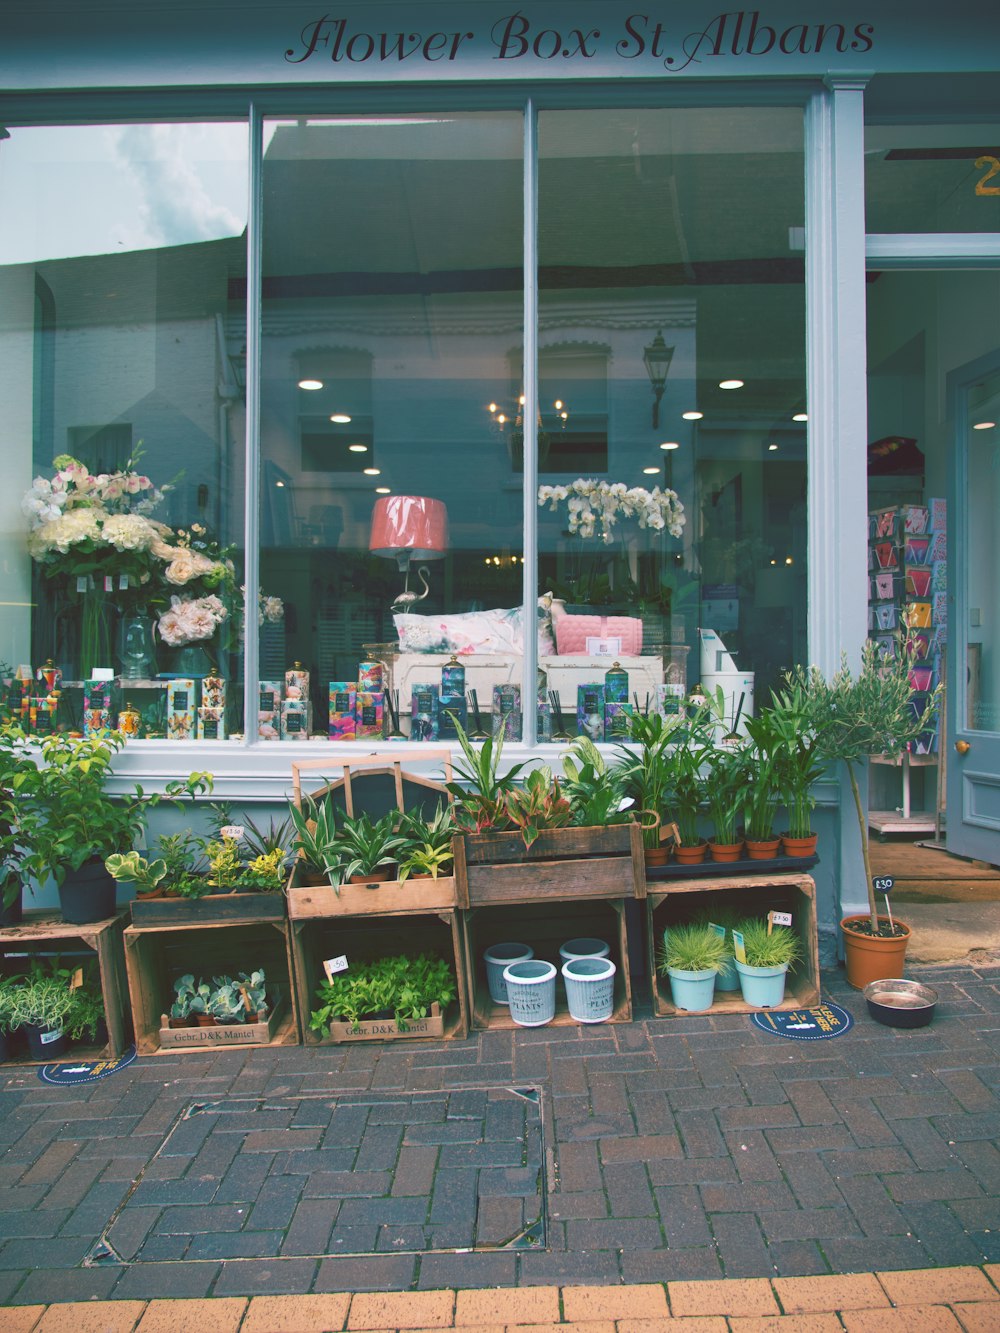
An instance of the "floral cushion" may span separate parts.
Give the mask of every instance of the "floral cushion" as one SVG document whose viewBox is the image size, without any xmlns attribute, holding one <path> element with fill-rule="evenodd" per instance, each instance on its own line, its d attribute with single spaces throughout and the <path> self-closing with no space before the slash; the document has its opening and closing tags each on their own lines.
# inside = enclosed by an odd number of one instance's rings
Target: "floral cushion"
<svg viewBox="0 0 1000 1333">
<path fill-rule="evenodd" d="M 396 614 L 393 618 L 400 645 L 400 652 L 472 654 L 494 652 L 519 655 L 523 650 L 522 610 L 518 607 L 434 616 L 405 613 Z M 538 650 L 540 655 L 551 655 L 555 649 L 548 608 L 538 605 Z"/>
</svg>

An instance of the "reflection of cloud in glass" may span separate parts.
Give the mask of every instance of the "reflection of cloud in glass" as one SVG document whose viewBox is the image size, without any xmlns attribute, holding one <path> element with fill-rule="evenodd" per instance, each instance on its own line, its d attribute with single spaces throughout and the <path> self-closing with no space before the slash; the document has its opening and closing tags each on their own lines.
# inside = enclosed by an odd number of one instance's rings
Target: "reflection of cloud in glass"
<svg viewBox="0 0 1000 1333">
<path fill-rule="evenodd" d="M 245 220 L 211 195 L 194 165 L 206 150 L 217 156 L 221 145 L 211 141 L 221 127 L 161 125 L 113 128 L 109 133 L 116 162 L 123 171 L 134 179 L 139 195 L 138 214 L 131 226 L 119 224 L 116 239 L 127 248 L 179 244 L 231 236 L 241 231 Z M 241 138 L 245 149 L 246 131 L 241 127 L 224 127 Z"/>
</svg>

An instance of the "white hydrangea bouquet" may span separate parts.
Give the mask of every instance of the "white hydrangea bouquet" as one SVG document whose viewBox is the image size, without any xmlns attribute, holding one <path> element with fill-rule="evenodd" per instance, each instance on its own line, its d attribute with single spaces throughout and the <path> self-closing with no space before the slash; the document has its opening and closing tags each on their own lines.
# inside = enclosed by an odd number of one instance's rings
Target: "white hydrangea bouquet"
<svg viewBox="0 0 1000 1333">
<path fill-rule="evenodd" d="M 674 537 L 680 537 L 686 520 L 682 503 L 672 489 L 628 487 L 623 483 L 580 478 L 568 485 L 541 485 L 538 489 L 538 505 L 549 504 L 551 512 L 558 512 L 559 506 L 564 500 L 567 506 L 569 531 L 585 539 L 598 535 L 604 543 L 610 545 L 614 539 L 613 528 L 620 518 L 637 518 L 639 528 L 665 532 Z"/>
</svg>

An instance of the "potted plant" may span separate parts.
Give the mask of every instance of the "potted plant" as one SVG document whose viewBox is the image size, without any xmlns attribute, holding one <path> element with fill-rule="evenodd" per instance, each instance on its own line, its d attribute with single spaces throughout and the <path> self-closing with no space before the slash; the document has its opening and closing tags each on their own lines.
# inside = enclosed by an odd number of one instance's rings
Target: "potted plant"
<svg viewBox="0 0 1000 1333">
<path fill-rule="evenodd" d="M 704 741 L 699 728 L 689 726 L 673 754 L 673 776 L 667 816 L 677 825 L 679 840 L 674 849 L 674 857 L 680 863 L 695 864 L 704 860 L 708 842 L 699 834 L 699 819 L 705 801 L 707 789 L 703 766 L 712 749 Z"/>
<path fill-rule="evenodd" d="M 390 1018 L 397 1032 L 405 1034 L 413 1023 L 422 1023 L 436 1008 L 442 1016 L 457 996 L 457 986 L 453 972 L 446 960 L 422 953 L 414 957 L 400 955 L 354 965 L 348 970 L 323 981 L 316 991 L 321 1005 L 310 1016 L 310 1029 L 318 1033 L 332 1032 L 338 1036 L 336 1025 L 345 1025 L 350 1033 L 361 1034 L 363 1021 L 377 1016 Z"/>
<path fill-rule="evenodd" d="M 453 873 L 455 825 L 451 805 L 439 802 L 433 814 L 427 819 L 417 812 L 405 813 L 400 816 L 398 831 L 405 840 L 399 859 L 398 879 L 401 884 L 409 878 L 436 878 Z"/>
<path fill-rule="evenodd" d="M 372 884 L 392 879 L 390 868 L 397 864 L 400 851 L 405 847 L 405 838 L 396 831 L 397 815 L 395 811 L 390 811 L 375 821 L 364 811 L 355 817 L 344 815 L 334 841 L 333 850 L 337 858 L 335 865 L 329 870 L 331 884 L 335 887 L 344 882 Z"/>
<path fill-rule="evenodd" d="M 771 714 L 765 709 L 756 716 L 746 718 L 744 722 L 748 740 L 744 748 L 744 833 L 748 857 L 753 860 L 772 859 L 777 856 L 780 840 L 775 831 L 775 823 L 782 793 L 780 782 L 782 750 L 784 746 L 784 736 L 774 725 Z"/>
<path fill-rule="evenodd" d="M 456 714 L 450 714 L 454 722 L 463 758 L 454 760 L 454 770 L 459 780 L 446 784 L 455 801 L 455 818 L 460 831 L 479 833 L 486 830 L 506 830 L 512 828 L 507 799 L 524 764 L 519 762 L 502 775 L 499 770 L 503 746 L 503 736 L 487 737 L 478 749 L 471 743 Z"/>
<path fill-rule="evenodd" d="M 43 962 L 32 958 L 28 974 L 23 978 L 17 978 L 10 990 L 10 1026 L 25 1028 L 31 1058 L 48 1061 L 63 1053 L 70 1038 L 76 1039 L 90 1028 L 95 1035 L 97 1019 L 103 1018 L 104 1008 L 100 992 L 85 980 L 74 986 L 77 969 L 61 965 L 56 957 Z"/>
<path fill-rule="evenodd" d="M 157 897 L 161 895 L 161 884 L 167 874 L 167 863 L 159 858 L 150 861 L 134 849 L 126 853 L 113 853 L 105 859 L 105 866 L 108 872 L 116 882 L 133 883 L 137 897 L 142 898 Z"/>
<path fill-rule="evenodd" d="M 10 1058 L 10 1035 L 17 1025 L 15 1019 L 15 1003 L 13 993 L 15 979 L 8 977 L 0 977 L 0 1064 L 6 1063 Z"/>
<path fill-rule="evenodd" d="M 330 882 L 336 889 L 341 881 L 335 877 L 338 860 L 336 811 L 328 794 L 318 799 L 307 793 L 303 793 L 301 805 L 292 804 L 289 809 L 294 831 L 292 848 L 299 863 L 297 870 L 302 881 L 306 883 Z"/>
<path fill-rule="evenodd" d="M 195 1021 L 193 1003 L 198 993 L 195 984 L 193 974 L 189 973 L 177 978 L 174 983 L 175 997 L 171 1005 L 168 1015 L 168 1023 L 170 1027 L 177 1028 L 192 1026 Z"/>
<path fill-rule="evenodd" d="M 211 790 L 212 775 L 194 771 L 185 780 L 168 783 L 163 793 L 146 794 L 138 783 L 128 795 L 115 796 L 108 790 L 113 758 L 125 742 L 115 733 L 99 737 L 77 737 L 58 732 L 41 740 L 41 765 L 17 787 L 26 812 L 35 822 L 31 854 L 24 864 L 39 881 L 50 875 L 58 886 L 63 919 L 76 925 L 103 920 L 115 914 L 115 882 L 105 867 L 105 859 L 112 853 L 131 849 L 138 836 L 145 832 L 150 812 L 164 799 L 178 805 L 180 796 L 195 797 Z"/>
<path fill-rule="evenodd" d="M 506 795 L 506 810 L 511 823 L 519 830 L 526 849 L 530 849 L 543 830 L 566 827 L 571 821 L 571 809 L 569 801 L 562 793 L 549 768 L 542 766 L 528 772 L 521 786 L 512 788 Z"/>
<path fill-rule="evenodd" d="M 668 847 L 661 845 L 661 829 L 676 775 L 676 763 L 673 749 L 683 729 L 684 719 L 677 715 L 666 718 L 656 712 L 648 715 L 634 714 L 630 721 L 630 745 L 620 747 L 616 769 L 624 794 L 633 799 L 640 817 L 646 864 L 661 864 L 667 859 Z"/>
<path fill-rule="evenodd" d="M 739 975 L 741 992 L 746 1003 L 755 1007 L 774 1007 L 781 1004 L 784 997 L 786 975 L 791 965 L 801 958 L 801 950 L 798 938 L 790 927 L 782 925 L 771 926 L 768 921 L 756 917 L 744 921 L 738 929 L 742 937 L 745 961 L 741 959 L 737 950 L 735 966 Z"/>
<path fill-rule="evenodd" d="M 713 836 L 709 840 L 709 852 L 714 862 L 734 862 L 740 859 L 743 849 L 743 843 L 738 831 L 738 827 L 746 781 L 745 761 L 742 750 L 726 745 L 721 745 L 708 753 L 708 773 L 705 784 L 710 818 L 713 826 Z"/>
<path fill-rule="evenodd" d="M 870 981 L 901 976 L 910 930 L 902 923 L 878 915 L 870 859 L 867 812 L 860 793 L 858 770 L 873 755 L 897 756 L 927 727 L 940 703 L 941 686 L 930 694 L 926 709 L 919 718 L 911 707 L 909 669 L 915 653 L 911 641 L 904 635 L 891 655 L 872 640 L 865 640 L 857 672 L 850 670 L 845 653 L 840 669 L 828 681 L 817 667 L 798 667 L 786 677 L 787 686 L 800 688 L 810 726 L 816 736 L 816 756 L 827 762 L 842 761 L 848 775 L 858 822 L 869 912 L 845 916 L 841 922 L 848 982 L 860 990 Z"/>
<path fill-rule="evenodd" d="M 28 876 L 27 864 L 38 823 L 37 818 L 21 798 L 22 789 L 37 776 L 37 768 L 29 739 L 21 729 L 5 723 L 0 729 L 0 888 L 2 892 L 0 925 L 16 924 L 22 919 L 24 886 Z"/>
<path fill-rule="evenodd" d="M 788 830 L 781 833 L 783 853 L 788 856 L 804 857 L 815 854 L 817 838 L 812 828 L 811 815 L 816 803 L 812 791 L 814 783 L 825 773 L 826 764 L 819 756 L 819 737 L 809 711 L 807 698 L 801 685 L 792 685 L 784 690 L 773 692 L 769 713 L 772 727 L 782 741 L 778 751 L 778 779 L 788 817 Z"/>
<path fill-rule="evenodd" d="M 601 752 L 589 737 L 578 737 L 569 748 L 562 761 L 562 791 L 569 803 L 571 825 L 579 827 L 609 826 L 631 822 L 635 798 L 626 792 L 625 776 L 621 765 L 609 765 Z M 659 829 L 658 815 L 652 829 Z M 648 841 L 644 830 L 644 844 Z"/>
<path fill-rule="evenodd" d="M 691 922 L 668 927 L 664 932 L 658 962 L 659 973 L 669 977 L 673 1002 L 676 1008 L 699 1013 L 710 1008 L 713 1001 L 716 976 L 725 965 L 726 949 L 724 938 L 706 924 Z"/>
</svg>

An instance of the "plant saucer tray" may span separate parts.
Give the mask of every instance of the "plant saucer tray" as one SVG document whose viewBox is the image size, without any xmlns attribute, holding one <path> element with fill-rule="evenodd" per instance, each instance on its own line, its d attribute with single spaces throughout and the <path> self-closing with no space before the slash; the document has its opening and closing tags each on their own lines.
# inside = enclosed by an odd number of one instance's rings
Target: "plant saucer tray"
<svg viewBox="0 0 1000 1333">
<path fill-rule="evenodd" d="M 281 1022 L 284 1005 L 282 996 L 278 994 L 269 1013 L 259 1013 L 255 1022 L 247 1023 L 218 1024 L 214 1026 L 173 1028 L 169 1027 L 167 1016 L 162 1014 L 159 1032 L 159 1044 L 162 1049 L 193 1049 L 222 1046 L 266 1045 L 273 1041 Z"/>
<path fill-rule="evenodd" d="M 132 925 L 139 928 L 218 922 L 276 921 L 286 917 L 286 898 L 281 891 L 269 892 L 235 892 L 227 894 L 210 894 L 199 898 L 169 897 L 134 899 L 130 904 Z"/>
<path fill-rule="evenodd" d="M 799 858 L 779 856 L 761 860 L 743 859 L 733 862 L 716 862 L 706 858 L 704 862 L 693 864 L 680 864 L 672 861 L 663 866 L 647 866 L 645 872 L 646 880 L 652 882 L 733 876 L 777 874 L 805 871 L 816 865 L 819 859 L 817 855 Z"/>
<path fill-rule="evenodd" d="M 431 1012 L 426 1018 L 419 1020 L 409 1020 L 405 1031 L 398 1030 L 394 1018 L 365 1019 L 356 1024 L 343 1021 L 333 1021 L 329 1026 L 330 1038 L 336 1043 L 360 1041 L 411 1039 L 419 1038 L 442 1039 L 445 1035 L 446 1018 L 436 1001 L 431 1007 Z"/>
</svg>

